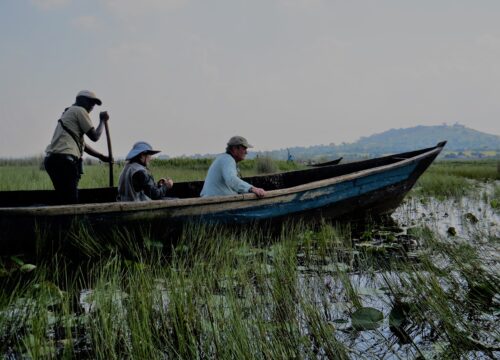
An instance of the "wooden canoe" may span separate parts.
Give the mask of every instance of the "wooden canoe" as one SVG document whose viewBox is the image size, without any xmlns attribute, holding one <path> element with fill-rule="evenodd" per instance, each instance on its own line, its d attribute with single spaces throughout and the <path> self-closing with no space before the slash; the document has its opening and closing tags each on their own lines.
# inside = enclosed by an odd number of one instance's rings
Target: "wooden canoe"
<svg viewBox="0 0 500 360">
<path fill-rule="evenodd" d="M 307 166 L 312 167 L 319 167 L 335 165 L 339 164 L 343 157 L 341 157 L 330 161 L 319 163 L 308 164 Z"/>
<path fill-rule="evenodd" d="M 33 240 L 42 225 L 75 222 L 84 222 L 92 225 L 107 227 L 111 225 L 126 226 L 133 224 L 150 224 L 165 230 L 171 226 L 193 222 L 235 224 L 252 223 L 258 221 L 276 221 L 295 218 L 320 219 L 354 219 L 391 213 L 400 203 L 406 194 L 445 146 L 446 140 L 433 147 L 361 161 L 331 166 L 325 166 L 289 172 L 245 178 L 249 183 L 267 190 L 267 195 L 261 199 L 252 194 L 247 194 L 202 198 L 198 197 L 203 185 L 202 181 L 175 183 L 172 196 L 178 199 L 143 202 L 116 202 L 116 188 L 82 189 L 80 193 L 81 204 L 69 205 L 53 205 L 54 191 L 0 191 L 0 253 L 12 243 L 20 245 Z"/>
</svg>

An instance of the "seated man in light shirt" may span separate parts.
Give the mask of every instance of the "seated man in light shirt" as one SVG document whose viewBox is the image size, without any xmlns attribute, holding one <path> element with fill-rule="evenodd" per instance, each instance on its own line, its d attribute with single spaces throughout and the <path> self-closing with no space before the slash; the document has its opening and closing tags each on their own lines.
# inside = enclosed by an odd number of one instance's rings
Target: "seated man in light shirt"
<svg viewBox="0 0 500 360">
<path fill-rule="evenodd" d="M 204 197 L 230 195 L 248 193 L 253 193 L 260 197 L 264 197 L 266 193 L 264 189 L 255 187 L 239 178 L 238 174 L 237 163 L 245 159 L 247 153 L 247 149 L 252 147 L 243 136 L 234 136 L 227 142 L 226 153 L 218 155 L 209 168 L 200 196 Z"/>
</svg>

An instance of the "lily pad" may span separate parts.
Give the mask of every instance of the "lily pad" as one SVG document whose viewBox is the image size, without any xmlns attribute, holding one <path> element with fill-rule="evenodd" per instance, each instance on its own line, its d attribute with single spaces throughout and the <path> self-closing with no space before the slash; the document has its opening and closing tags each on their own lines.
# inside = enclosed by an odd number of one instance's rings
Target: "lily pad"
<svg viewBox="0 0 500 360">
<path fill-rule="evenodd" d="M 456 236 L 457 234 L 456 228 L 454 227 L 449 227 L 447 231 L 448 235 L 452 236 Z"/>
<path fill-rule="evenodd" d="M 475 224 L 479 221 L 477 217 L 473 214 L 469 212 L 465 214 L 465 218 L 472 223 Z"/>
<path fill-rule="evenodd" d="M 380 325 L 380 323 L 383 319 L 383 313 L 376 309 L 369 307 L 364 307 L 357 310 L 352 314 L 351 318 L 352 322 L 352 326 L 357 330 L 372 330 L 378 328 Z"/>
<path fill-rule="evenodd" d="M 30 264 L 25 264 L 20 267 L 20 271 L 26 273 L 33 271 L 35 268 L 36 270 L 36 265 Z"/>
</svg>

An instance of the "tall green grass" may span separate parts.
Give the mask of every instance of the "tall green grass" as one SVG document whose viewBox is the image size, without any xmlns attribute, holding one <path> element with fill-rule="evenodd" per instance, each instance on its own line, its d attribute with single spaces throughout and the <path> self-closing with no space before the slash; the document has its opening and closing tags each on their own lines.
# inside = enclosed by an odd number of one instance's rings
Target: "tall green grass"
<svg viewBox="0 0 500 360">
<path fill-rule="evenodd" d="M 469 193 L 473 188 L 468 180 L 489 181 L 500 179 L 495 161 L 479 160 L 475 161 L 439 161 L 435 163 L 422 175 L 417 184 L 422 194 L 428 196 L 448 197 L 453 196 L 458 197 Z M 0 163 L 0 191 L 11 190 L 17 190 L 52 189 L 52 184 L 47 174 L 41 167 L 41 158 L 17 161 L 11 160 Z M 180 158 L 167 159 L 154 159 L 150 165 L 150 170 L 156 179 L 167 177 L 174 178 L 174 182 L 203 180 L 213 159 L 205 158 L 200 159 Z M 250 176 L 275 172 L 289 171 L 303 169 L 303 165 L 291 162 L 270 159 L 265 157 L 242 161 L 239 165 L 243 176 Z M 80 188 L 108 187 L 109 183 L 109 166 L 100 162 L 85 165 L 83 175 L 80 181 Z M 119 162 L 112 167 L 116 186 L 119 175 L 124 166 L 124 162 Z"/>
<path fill-rule="evenodd" d="M 500 280 L 496 265 L 498 239 L 477 229 L 470 239 L 481 239 L 475 244 L 442 237 L 428 228 L 419 228 L 410 235 L 419 246 L 410 257 L 400 243 L 374 243 L 372 224 L 367 224 L 363 235 L 356 235 L 349 225 L 322 224 L 318 229 L 303 224 L 285 225 L 278 234 L 254 229 L 236 232 L 223 228 L 192 225 L 187 227 L 178 241 L 161 243 L 150 233 L 133 234 L 117 228 L 111 237 L 102 240 L 90 229 L 76 224 L 66 240 L 79 256 L 75 259 L 61 253 L 28 267 L 16 258 L 0 258 L 0 355 L 7 358 L 152 358 L 273 358 L 426 358 L 498 358 L 500 335 L 497 324 Z M 423 175 L 417 184 L 416 193 L 426 196 L 459 197 L 470 194 L 474 189 L 473 181 L 497 180 L 489 162 L 469 163 L 437 162 Z M 48 176 L 35 165 L 10 166 L 1 166 L 0 186 L 3 190 L 52 188 Z M 171 176 L 176 181 L 204 179 L 210 160 L 172 159 L 152 161 L 151 168 L 156 178 Z M 86 165 L 81 187 L 107 186 L 107 164 Z M 368 327 L 360 329 L 355 320 L 363 311 L 373 314 L 382 313 L 382 321 L 367 321 Z M 257 174 L 256 162 L 246 161 L 241 164 L 246 175 Z M 295 169 L 293 164 L 276 162 L 279 171 Z M 499 184 L 494 186 L 492 200 L 499 199 Z M 115 165 L 115 179 L 123 165 Z M 385 234 L 385 241 L 396 236 Z"/>
<path fill-rule="evenodd" d="M 88 263 L 56 257 L 28 273 L 13 272 L 1 281 L 6 291 L 0 292 L 0 354 L 34 358 L 60 357 L 69 358 L 182 358 L 331 358 L 346 359 L 356 357 L 377 358 L 383 356 L 401 357 L 405 355 L 471 357 L 480 353 L 487 357 L 493 352 L 499 333 L 492 308 L 500 279 L 494 269 L 486 265 L 492 260 L 470 245 L 450 242 L 425 227 L 416 235 L 424 250 L 418 254 L 418 261 L 409 262 L 397 249 L 389 253 L 385 264 L 373 260 L 390 250 L 371 251 L 357 246 L 348 227 L 323 224 L 318 230 L 299 224 L 284 226 L 281 233 L 272 237 L 265 231 L 234 232 L 221 228 L 194 226 L 183 232 L 182 238 L 170 249 L 166 243 L 163 254 L 136 243 L 132 257 L 127 257 L 113 247 L 102 244 L 101 252 L 89 254 Z M 354 320 L 361 311 L 382 312 L 382 322 L 364 319 L 366 328 L 359 329 Z M 393 340 L 387 339 L 387 332 L 404 333 L 412 339 L 407 345 L 394 346 Z"/>
<path fill-rule="evenodd" d="M 497 163 L 493 160 L 478 160 L 474 161 L 439 161 L 434 163 L 419 179 L 416 185 L 416 193 L 425 196 L 433 196 L 437 198 L 446 198 L 451 197 L 458 198 L 471 195 L 477 188 L 475 182 L 482 182 L 495 181 L 500 179 L 500 174 L 497 170 Z"/>
<path fill-rule="evenodd" d="M 2 166 L 0 162 L 0 191 L 27 190 L 48 190 L 53 188 L 49 177 L 42 165 L 43 158 L 28 161 L 20 160 L 16 163 L 13 159 Z M 197 159 L 176 158 L 166 160 L 154 158 L 149 167 L 155 179 L 170 177 L 174 182 L 203 180 L 213 159 Z M 278 171 L 289 171 L 299 169 L 304 166 L 284 161 L 269 160 L 263 168 L 262 160 L 256 159 L 254 160 L 246 160 L 239 164 L 243 176 L 250 176 Z M 79 188 L 96 188 L 109 186 L 109 164 L 95 162 L 84 166 L 84 171 L 79 184 Z M 119 162 L 113 165 L 114 185 L 116 186 L 125 162 Z"/>
<path fill-rule="evenodd" d="M 500 180 L 500 173 L 498 170 L 497 160 L 469 160 L 467 161 L 438 161 L 431 166 L 427 172 L 431 174 L 455 176 L 464 178 L 484 181 L 491 180 Z"/>
</svg>

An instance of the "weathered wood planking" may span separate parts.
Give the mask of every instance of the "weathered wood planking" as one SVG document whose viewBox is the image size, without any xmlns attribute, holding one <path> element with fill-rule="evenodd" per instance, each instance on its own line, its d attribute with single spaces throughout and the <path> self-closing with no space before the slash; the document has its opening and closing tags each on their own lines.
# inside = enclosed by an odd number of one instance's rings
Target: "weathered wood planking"
<svg viewBox="0 0 500 360">
<path fill-rule="evenodd" d="M 121 202 L 111 201 L 116 195 L 116 189 L 86 189 L 81 192 L 84 203 L 73 205 L 38 205 L 50 202 L 53 191 L 0 192 L 0 234 L 16 237 L 16 231 L 27 233 L 26 229 L 36 223 L 67 223 L 81 220 L 88 224 L 119 224 L 156 222 L 165 226 L 193 221 L 230 224 L 240 224 L 266 220 L 310 217 L 331 219 L 340 218 L 358 218 L 368 215 L 379 215 L 393 211 L 421 175 L 441 151 L 446 142 L 442 142 L 435 147 L 373 159 L 338 165 L 246 178 L 250 183 L 268 190 L 267 195 L 260 200 L 253 194 L 245 194 L 205 198 L 197 197 L 203 185 L 202 181 L 181 183 L 174 185 L 174 195 L 178 199 L 143 202 Z M 2 236 L 0 244 L 9 241 Z M 98 201 L 100 196 L 107 202 Z"/>
</svg>

